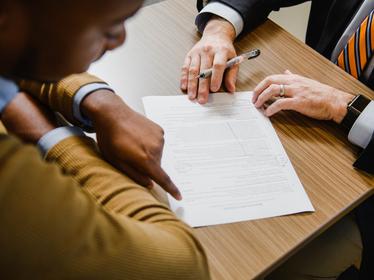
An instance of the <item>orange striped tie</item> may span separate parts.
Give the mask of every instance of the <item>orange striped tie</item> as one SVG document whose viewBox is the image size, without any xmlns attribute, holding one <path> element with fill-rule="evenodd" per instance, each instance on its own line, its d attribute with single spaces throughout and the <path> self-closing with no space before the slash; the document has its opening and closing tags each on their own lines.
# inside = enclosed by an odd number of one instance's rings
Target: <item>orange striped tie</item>
<svg viewBox="0 0 374 280">
<path fill-rule="evenodd" d="M 353 76 L 358 79 L 361 75 L 372 55 L 374 50 L 374 21 L 373 19 L 374 9 L 365 19 L 357 30 L 352 36 L 345 47 L 340 54 L 337 62 L 338 66 Z"/>
</svg>

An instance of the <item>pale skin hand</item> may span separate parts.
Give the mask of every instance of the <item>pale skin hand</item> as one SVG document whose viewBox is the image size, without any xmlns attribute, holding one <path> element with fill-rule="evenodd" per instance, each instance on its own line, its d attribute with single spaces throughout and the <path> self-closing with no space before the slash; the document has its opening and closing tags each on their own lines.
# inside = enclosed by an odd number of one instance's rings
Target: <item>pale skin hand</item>
<svg viewBox="0 0 374 280">
<path fill-rule="evenodd" d="M 239 67 L 236 65 L 225 71 L 226 62 L 237 55 L 233 43 L 235 36 L 235 29 L 229 22 L 219 17 L 213 17 L 207 24 L 204 30 L 203 35 L 199 42 L 190 50 L 186 56 L 182 69 L 180 85 L 182 91 L 187 92 L 189 99 L 193 100 L 197 99 L 200 104 L 207 103 L 209 92 L 217 92 L 220 88 L 223 81 L 226 88 L 229 92 L 235 92 L 235 87 L 236 79 Z M 201 71 L 209 68 L 213 68 L 213 72 L 211 77 L 206 79 L 196 79 L 196 77 Z"/>
<path fill-rule="evenodd" d="M 347 112 L 347 104 L 355 97 L 353 95 L 308 78 L 293 74 L 288 70 L 283 74 L 269 76 L 259 83 L 255 89 L 252 101 L 257 108 L 265 107 L 265 115 L 269 117 L 283 110 L 293 110 L 309 117 L 321 120 L 331 120 L 340 124 Z M 279 96 L 281 90 L 279 86 L 283 84 L 285 87 L 285 93 L 284 98 L 277 98 L 271 105 L 267 106 L 267 102 L 273 100 Z"/>
<path fill-rule="evenodd" d="M 163 189 L 179 200 L 182 198 L 178 189 L 166 173 L 161 166 L 161 160 L 163 149 L 164 141 L 162 128 L 153 122 L 129 108 L 122 100 L 122 99 L 111 92 L 106 90 L 100 90 L 91 94 L 83 100 L 81 107 L 83 114 L 90 118 L 93 122 L 96 130 L 98 145 L 104 157 L 117 168 L 125 173 L 136 182 L 147 187 L 152 187 L 152 180 L 159 184 Z"/>
</svg>

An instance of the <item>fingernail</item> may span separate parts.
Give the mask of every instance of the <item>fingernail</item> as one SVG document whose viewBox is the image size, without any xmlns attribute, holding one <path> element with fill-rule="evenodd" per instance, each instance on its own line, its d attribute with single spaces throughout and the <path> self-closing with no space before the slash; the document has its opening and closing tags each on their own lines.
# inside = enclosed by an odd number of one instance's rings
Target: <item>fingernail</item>
<svg viewBox="0 0 374 280">
<path fill-rule="evenodd" d="M 202 104 L 206 101 L 205 100 L 203 97 L 199 97 L 198 100 L 199 103 Z"/>
<path fill-rule="evenodd" d="M 179 201 L 181 201 L 183 199 L 181 194 L 179 193 L 177 194 L 176 194 L 175 198 Z"/>
<path fill-rule="evenodd" d="M 230 89 L 231 92 L 235 92 L 236 90 L 235 84 L 234 83 L 231 87 L 231 91 Z"/>
</svg>

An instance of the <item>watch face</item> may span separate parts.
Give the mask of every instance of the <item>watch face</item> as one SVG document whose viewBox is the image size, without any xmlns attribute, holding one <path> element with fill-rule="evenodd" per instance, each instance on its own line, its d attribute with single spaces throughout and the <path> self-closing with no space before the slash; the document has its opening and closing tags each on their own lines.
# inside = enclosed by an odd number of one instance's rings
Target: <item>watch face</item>
<svg viewBox="0 0 374 280">
<path fill-rule="evenodd" d="M 369 99 L 362 95 L 359 95 L 357 99 L 351 104 L 351 107 L 353 107 L 361 113 L 366 107 L 370 102 L 370 99 Z"/>
<path fill-rule="evenodd" d="M 347 113 L 343 120 L 341 124 L 344 127 L 349 131 L 361 113 L 366 107 L 370 102 L 371 100 L 362 95 L 359 95 L 353 99 L 351 103 L 347 106 Z"/>
</svg>

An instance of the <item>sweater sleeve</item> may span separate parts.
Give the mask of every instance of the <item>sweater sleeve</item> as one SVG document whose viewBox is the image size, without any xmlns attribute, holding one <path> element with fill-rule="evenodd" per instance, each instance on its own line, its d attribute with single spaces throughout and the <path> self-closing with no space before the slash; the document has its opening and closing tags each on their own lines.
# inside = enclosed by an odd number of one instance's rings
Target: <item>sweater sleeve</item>
<svg viewBox="0 0 374 280">
<path fill-rule="evenodd" d="M 67 120 L 71 123 L 80 127 L 86 128 L 83 123 L 74 116 L 74 98 L 81 88 L 90 84 L 102 84 L 107 87 L 107 85 L 104 81 L 88 73 L 84 73 L 80 74 L 71 75 L 55 83 L 44 83 L 32 80 L 21 80 L 18 82 L 21 90 L 30 94 L 54 111 L 61 113 L 64 117 Z"/>
<path fill-rule="evenodd" d="M 177 219 L 167 207 L 157 201 L 147 190 L 133 182 L 100 159 L 93 141 L 83 137 L 71 137 L 59 143 L 48 152 L 47 159 L 55 164 L 43 162 L 36 150 L 4 135 L 0 135 L 0 222 L 3 229 L 0 233 L 1 259 L 2 275 L 6 278 L 26 278 L 35 277 L 41 279 L 61 278 L 68 279 L 209 279 L 209 273 L 205 254 L 200 244 L 192 233 L 190 228 Z"/>
</svg>

